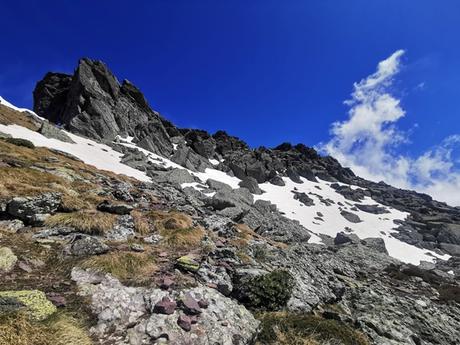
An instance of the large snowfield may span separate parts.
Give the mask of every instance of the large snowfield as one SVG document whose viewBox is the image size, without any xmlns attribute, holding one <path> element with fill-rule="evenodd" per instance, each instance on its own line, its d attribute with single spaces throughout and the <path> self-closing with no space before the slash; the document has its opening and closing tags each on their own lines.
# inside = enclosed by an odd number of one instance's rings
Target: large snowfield
<svg viewBox="0 0 460 345">
<path fill-rule="evenodd" d="M 358 204 L 367 205 L 378 205 L 386 208 L 389 213 L 375 214 L 357 210 L 354 206 L 355 202 L 346 199 L 330 187 L 331 183 L 320 180 L 313 182 L 303 179 L 301 184 L 295 183 L 287 178 L 283 178 L 286 186 L 277 186 L 269 183 L 259 184 L 260 188 L 265 192 L 261 195 L 255 195 L 255 199 L 261 199 L 271 201 L 287 217 L 298 221 L 311 232 L 312 236 L 309 242 L 322 243 L 319 234 L 325 234 L 333 237 L 340 232 L 353 233 L 362 239 L 370 237 L 378 237 L 383 239 L 390 256 L 407 263 L 418 264 L 422 261 L 433 261 L 437 258 L 446 260 L 451 256 L 447 255 L 442 256 L 432 251 L 421 249 L 401 241 L 391 236 L 396 230 L 395 220 L 404 220 L 409 214 L 381 205 L 368 197 Z M 68 143 L 55 139 L 47 138 L 39 133 L 18 125 L 0 125 L 0 131 L 15 137 L 29 140 L 36 145 L 59 150 L 73 155 L 96 168 L 126 175 L 142 181 L 151 180 L 145 173 L 121 163 L 122 154 L 114 150 L 110 147 L 68 132 L 65 133 L 76 143 Z M 238 188 L 239 179 L 216 169 L 207 169 L 203 173 L 189 171 L 204 183 L 209 179 L 213 179 L 227 184 L 234 188 Z M 138 147 L 132 142 L 132 138 L 117 138 L 118 142 L 128 147 L 137 148 L 148 156 L 151 161 L 167 167 L 185 169 L 168 159 Z M 305 206 L 298 200 L 294 200 L 294 191 L 307 194 L 314 202 L 314 206 Z M 341 215 L 341 211 L 351 212 L 359 216 L 362 221 L 354 224 Z M 0 97 L 0 103 L 17 111 L 26 111 L 41 119 L 30 110 L 18 108 L 6 101 Z M 190 186 L 200 190 L 198 184 L 184 184 L 183 187 Z M 216 160 L 212 164 L 219 164 Z"/>
</svg>

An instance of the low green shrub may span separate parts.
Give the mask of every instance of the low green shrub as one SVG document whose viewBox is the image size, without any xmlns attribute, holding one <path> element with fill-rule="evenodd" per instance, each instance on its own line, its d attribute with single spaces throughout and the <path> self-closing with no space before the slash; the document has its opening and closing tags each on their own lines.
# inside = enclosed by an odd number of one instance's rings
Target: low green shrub
<svg viewBox="0 0 460 345">
<path fill-rule="evenodd" d="M 283 308 L 291 297 L 294 280 L 291 274 L 284 270 L 276 270 L 266 274 L 257 276 L 250 279 L 238 282 L 236 288 L 236 296 L 243 304 L 252 309 L 271 311 L 274 311 Z"/>
</svg>

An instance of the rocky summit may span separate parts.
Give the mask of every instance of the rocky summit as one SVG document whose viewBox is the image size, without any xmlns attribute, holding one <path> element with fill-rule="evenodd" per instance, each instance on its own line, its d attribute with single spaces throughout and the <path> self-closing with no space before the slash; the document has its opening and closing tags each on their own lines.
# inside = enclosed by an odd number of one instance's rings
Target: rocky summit
<svg viewBox="0 0 460 345">
<path fill-rule="evenodd" d="M 80 60 L 73 74 L 48 72 L 33 90 L 34 110 L 20 109 L 0 98 L 0 345 L 94 344 L 109 345 L 175 344 L 228 345 L 302 344 L 325 345 L 451 345 L 460 343 L 460 209 L 435 200 L 429 196 L 362 179 L 332 157 L 320 156 L 314 149 L 301 144 L 283 143 L 273 148 L 253 148 L 222 130 L 212 134 L 202 130 L 179 128 L 151 108 L 140 90 L 128 80 L 120 82 L 103 62 L 85 58 Z"/>
</svg>

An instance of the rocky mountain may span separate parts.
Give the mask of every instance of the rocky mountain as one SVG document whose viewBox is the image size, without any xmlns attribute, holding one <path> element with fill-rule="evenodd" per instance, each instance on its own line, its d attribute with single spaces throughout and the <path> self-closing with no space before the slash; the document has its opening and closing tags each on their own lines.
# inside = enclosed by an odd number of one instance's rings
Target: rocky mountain
<svg viewBox="0 0 460 345">
<path fill-rule="evenodd" d="M 375 344 L 384 345 L 457 344 L 460 337 L 460 209 L 437 201 L 426 195 L 364 180 L 331 157 L 324 157 L 303 144 L 283 143 L 274 148 L 254 148 L 221 130 L 213 134 L 200 130 L 179 128 L 151 109 L 141 91 L 127 80 L 120 83 L 103 62 L 81 58 L 73 75 L 50 72 L 34 88 L 34 112 L 17 108 L 0 98 L 0 315 L 0 344 L 140 344 Z"/>
</svg>

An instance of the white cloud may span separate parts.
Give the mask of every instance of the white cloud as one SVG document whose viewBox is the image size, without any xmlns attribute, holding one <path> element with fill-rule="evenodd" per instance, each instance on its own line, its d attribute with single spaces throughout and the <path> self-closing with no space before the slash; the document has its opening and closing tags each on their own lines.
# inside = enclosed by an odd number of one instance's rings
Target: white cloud
<svg viewBox="0 0 460 345">
<path fill-rule="evenodd" d="M 400 104 L 400 100 L 390 93 L 395 75 L 401 70 L 401 58 L 404 54 L 404 50 L 398 50 L 389 57 L 378 64 L 376 72 L 355 84 L 351 99 L 344 102 L 350 107 L 348 120 L 333 123 L 331 127 L 331 138 L 329 142 L 319 144 L 318 149 L 323 153 L 328 154 L 338 159 L 344 166 L 348 166 L 358 175 L 364 178 L 376 181 L 383 181 L 398 187 L 412 189 L 432 195 L 436 199 L 447 202 L 453 205 L 460 205 L 460 172 L 453 158 L 453 151 L 456 145 L 460 143 L 460 135 L 451 136 L 447 138 L 439 145 L 415 158 L 395 153 L 400 144 L 409 144 L 408 133 L 402 131 L 397 128 L 397 122 L 406 115 Z"/>
</svg>

